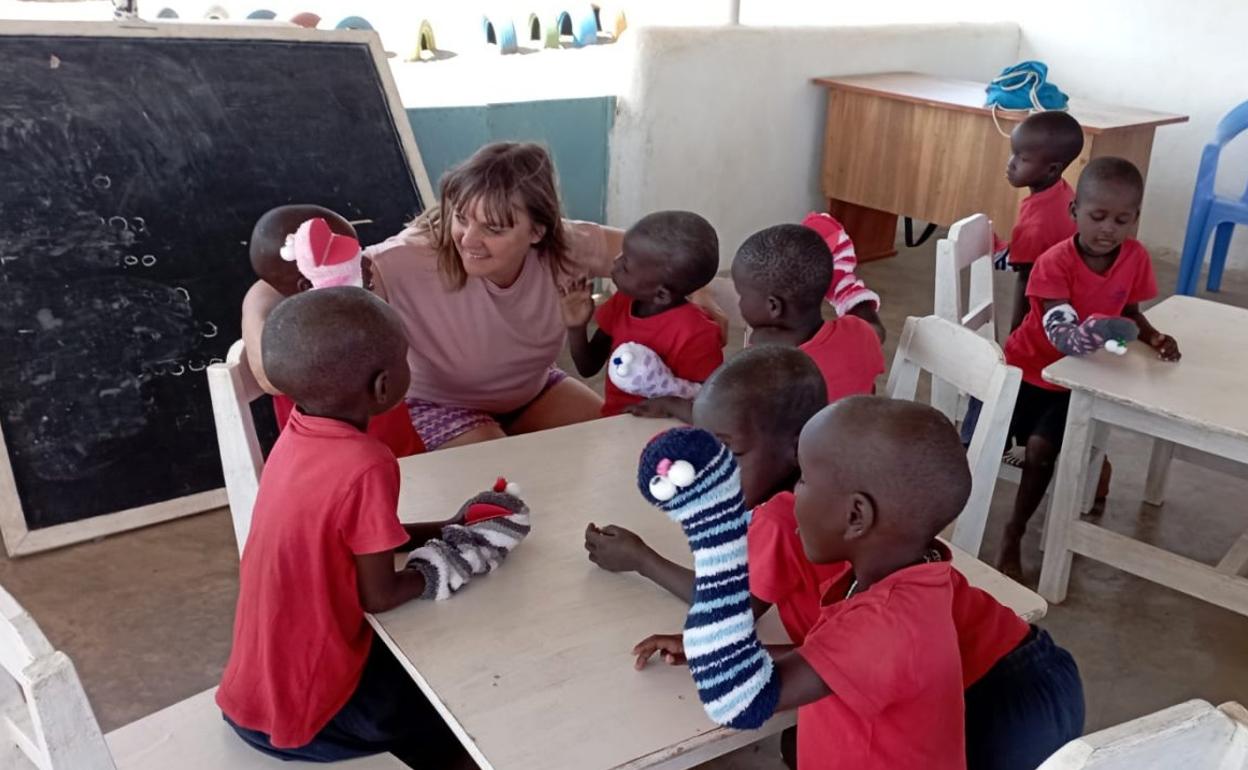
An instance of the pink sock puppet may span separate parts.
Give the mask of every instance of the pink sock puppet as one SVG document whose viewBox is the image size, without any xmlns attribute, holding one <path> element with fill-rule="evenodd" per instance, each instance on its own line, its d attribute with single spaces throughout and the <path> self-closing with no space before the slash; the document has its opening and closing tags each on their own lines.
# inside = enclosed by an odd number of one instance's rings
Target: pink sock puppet
<svg viewBox="0 0 1248 770">
<path fill-rule="evenodd" d="M 305 221 L 294 234 L 288 237 L 280 253 L 283 259 L 295 262 L 300 272 L 312 285 L 313 289 L 341 286 L 363 287 L 362 262 L 362 251 L 356 238 L 333 233 L 325 220 L 318 217 Z"/>
</svg>

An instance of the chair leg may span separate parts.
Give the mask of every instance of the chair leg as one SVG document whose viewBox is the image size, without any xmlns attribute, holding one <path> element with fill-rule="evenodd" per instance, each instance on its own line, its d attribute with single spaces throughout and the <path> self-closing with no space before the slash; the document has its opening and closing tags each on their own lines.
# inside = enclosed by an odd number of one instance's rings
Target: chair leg
<svg viewBox="0 0 1248 770">
<path fill-rule="evenodd" d="M 1208 203 L 1203 204 L 1193 203 L 1184 239 L 1176 288 L 1176 293 L 1190 295 L 1195 293 L 1195 285 L 1201 272 L 1204 250 L 1196 248 L 1201 242 L 1205 229 L 1205 221 L 1208 215 Z"/>
<path fill-rule="evenodd" d="M 1207 284 L 1208 292 L 1220 292 L 1220 286 L 1235 222 L 1222 222 L 1216 226 L 1210 258 L 1210 266 Z"/>
<path fill-rule="evenodd" d="M 1178 288 L 1178 294 L 1195 295 L 1204 260 L 1204 256 L 1209 244 L 1212 228 L 1207 221 L 1200 229 L 1200 233 L 1190 254 L 1186 250 L 1186 244 L 1180 271 L 1180 284 Z"/>
<path fill-rule="evenodd" d="M 1170 468 L 1175 448 L 1173 443 L 1159 439 L 1154 439 L 1153 447 L 1151 452 L 1144 496 L 1144 501 L 1151 505 L 1160 506 L 1164 504 L 1166 487 Z"/>
</svg>

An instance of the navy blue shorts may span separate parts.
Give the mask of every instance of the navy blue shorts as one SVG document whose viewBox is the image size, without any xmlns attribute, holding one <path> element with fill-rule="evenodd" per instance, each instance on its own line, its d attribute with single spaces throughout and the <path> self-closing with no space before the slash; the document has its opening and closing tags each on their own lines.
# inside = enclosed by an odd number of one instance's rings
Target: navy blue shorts
<svg viewBox="0 0 1248 770">
<path fill-rule="evenodd" d="M 243 740 L 263 753 L 282 759 L 316 762 L 332 762 L 387 752 L 414 768 L 443 768 L 465 753 L 454 734 L 381 639 L 374 634 L 372 646 L 359 683 L 349 701 L 307 745 L 296 748 L 274 748 L 265 733 L 240 727 L 223 715 L 225 720 Z"/>
<path fill-rule="evenodd" d="M 1085 715 L 1085 703 L 1080 675 L 1072 656 L 1054 642 L 1045 630 L 1032 626 L 1030 633 L 1018 647 L 1003 658 L 965 692 L 967 770 L 1033 770 L 1066 743 L 1082 735 Z"/>
</svg>

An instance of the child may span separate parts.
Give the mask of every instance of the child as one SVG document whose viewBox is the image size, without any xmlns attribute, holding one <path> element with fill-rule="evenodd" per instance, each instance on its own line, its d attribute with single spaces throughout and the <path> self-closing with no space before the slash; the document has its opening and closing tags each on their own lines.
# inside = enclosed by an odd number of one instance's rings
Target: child
<svg viewBox="0 0 1248 770">
<path fill-rule="evenodd" d="M 298 294 L 274 308 L 264 328 L 264 364 L 273 384 L 298 404 L 266 462 L 243 557 L 231 655 L 216 698 L 226 720 L 244 740 L 262 752 L 285 759 L 329 761 L 388 751 L 421 766 L 474 768 L 450 730 L 364 620 L 364 612 L 382 612 L 414 598 L 435 598 L 461 586 L 470 576 L 449 573 L 443 553 L 449 543 L 483 567 L 496 565 L 527 531 L 527 508 L 508 494 L 477 497 L 451 522 L 402 526 L 396 515 L 400 475 L 393 453 L 363 430 L 371 418 L 400 402 L 408 385 L 407 343 L 395 312 L 362 288 L 340 287 Z M 424 543 L 401 572 L 394 570 L 395 548 Z M 502 519 L 456 527 L 483 504 Z M 484 529 L 489 529 L 491 546 L 483 547 Z"/>
<path fill-rule="evenodd" d="M 287 205 L 274 208 L 262 215 L 253 228 L 249 244 L 249 255 L 253 270 L 264 284 L 252 289 L 244 300 L 245 316 L 248 306 L 264 305 L 262 312 L 266 314 L 282 299 L 312 288 L 311 282 L 301 272 L 295 260 L 284 258 L 281 253 L 288 239 L 308 220 L 318 218 L 325 222 L 332 233 L 354 239 L 356 230 L 341 215 L 323 207 L 312 205 Z M 401 404 L 369 421 L 368 432 L 386 444 L 398 458 L 425 452 L 425 447 L 413 427 L 405 405 Z M 262 364 L 262 341 L 249 339 L 246 352 L 251 366 L 263 388 L 273 396 L 273 406 L 279 431 L 285 428 L 293 407 L 291 399 L 273 388 L 264 372 Z M 368 262 L 364 260 L 364 283 L 369 284 L 370 273 Z"/>
<path fill-rule="evenodd" d="M 1011 332 L 1019 326 L 1028 308 L 1026 288 L 1032 266 L 1042 253 L 1075 234 L 1075 225 L 1069 211 L 1074 192 L 1061 175 L 1082 151 L 1084 142 L 1082 128 L 1073 117 L 1063 111 L 1046 111 L 1032 115 L 1018 125 L 1011 134 L 1011 155 L 1006 170 L 1006 178 L 1014 188 L 1028 187 L 1031 193 L 1021 202 L 1018 216 L 1010 237 L 1008 261 L 1018 274 L 1010 328 Z"/>
<path fill-rule="evenodd" d="M 1078 233 L 1053 247 L 1037 258 L 1026 290 L 1031 306 L 1022 324 L 1010 335 L 1005 347 L 1006 362 L 1022 369 L 1022 381 L 1009 431 L 1016 444 L 1025 447 L 1025 462 L 1013 513 L 1008 523 L 997 561 L 998 569 L 1016 579 L 1021 579 L 1021 541 L 1026 525 L 1046 492 L 1062 442 L 1070 391 L 1044 381 L 1041 371 L 1064 355 L 1084 355 L 1099 349 L 1107 340 L 1140 338 L 1164 360 L 1177 361 L 1180 353 L 1174 339 L 1154 329 L 1141 312 L 1138 304 L 1157 295 L 1156 282 L 1147 250 L 1128 234 L 1137 221 L 1143 193 L 1142 175 L 1130 162 L 1120 158 L 1102 157 L 1092 160 L 1080 176 L 1072 209 Z"/>
<path fill-rule="evenodd" d="M 700 307 L 687 301 L 687 297 L 713 280 L 718 267 L 718 240 L 713 227 L 696 213 L 664 210 L 644 217 L 625 233 L 621 255 L 614 263 L 611 277 L 618 290 L 595 314 L 585 285 L 563 295 L 572 357 L 581 376 L 592 377 L 603 368 L 615 347 L 626 342 L 640 343 L 657 353 L 675 377 L 700 384 L 723 362 L 723 336 L 720 326 Z M 642 403 L 646 399 L 623 392 L 608 378 L 602 416 L 617 415 Z M 650 400 L 649 413 L 668 413 L 688 420 L 689 401 L 669 397 Z M 590 339 L 586 326 L 593 315 L 599 328 Z"/>
<path fill-rule="evenodd" d="M 833 272 L 832 258 L 826 243 L 814 230 L 802 225 L 785 224 L 767 228 L 752 235 L 738 249 L 732 264 L 732 278 L 739 297 L 739 308 L 744 321 L 753 329 L 750 344 L 779 344 L 798 348 L 812 358 L 824 376 L 829 404 L 848 395 L 873 393 L 875 377 L 884 371 L 884 362 L 880 338 L 867 322 L 850 313 L 832 321 L 823 321 L 822 306 Z"/>
<path fill-rule="evenodd" d="M 644 495 L 680 523 L 695 547 L 698 583 L 683 640 L 654 636 L 637 647 L 639 665 L 656 651 L 679 656 L 688 649 L 691 671 L 708 712 L 717 722 L 740 728 L 758 727 L 776 710 L 798 707 L 799 768 L 965 767 L 961 691 L 966 676 L 979 674 L 960 647 L 954 617 L 966 607 L 964 582 L 949 564 L 949 552 L 933 538 L 959 513 L 970 491 L 970 475 L 955 430 L 936 410 L 911 402 L 853 397 L 826 408 L 803 429 L 798 448 L 802 477 L 797 489 L 795 513 L 805 554 L 814 564 L 850 563 L 838 578 L 825 583 L 820 616 L 797 651 L 776 650 L 774 664 L 740 617 L 749 610 L 732 592 L 744 559 L 744 517 L 731 456 L 715 449 L 713 436 L 690 429 L 669 431 L 646 447 L 638 474 Z M 995 761 L 1000 767 L 1033 768 L 1082 728 L 1082 695 L 1073 661 L 1041 632 L 1035 632 L 998 666 L 1022 691 L 995 690 L 994 694 L 1016 696 L 1004 711 L 1042 713 L 1057 729 L 1051 734 L 988 734 L 1004 745 L 1023 744 Z M 681 461 L 696 468 L 690 494 L 668 495 L 655 478 Z M 983 612 L 996 603 L 982 592 L 976 597 Z"/>
</svg>

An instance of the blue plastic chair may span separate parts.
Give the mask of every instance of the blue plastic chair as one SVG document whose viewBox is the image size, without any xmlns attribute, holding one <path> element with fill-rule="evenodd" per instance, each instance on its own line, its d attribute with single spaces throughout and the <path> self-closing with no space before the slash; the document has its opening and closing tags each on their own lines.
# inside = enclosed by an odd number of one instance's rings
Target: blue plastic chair
<svg viewBox="0 0 1248 770">
<path fill-rule="evenodd" d="M 1248 128 L 1248 102 L 1244 102 L 1233 109 L 1218 123 L 1213 140 L 1204 148 L 1194 190 L 1182 255 L 1177 290 L 1179 294 L 1192 295 L 1196 293 L 1205 253 L 1212 235 L 1212 247 L 1207 289 L 1212 292 L 1219 291 L 1232 234 L 1236 224 L 1248 225 L 1248 188 L 1239 200 L 1219 196 L 1214 193 L 1214 186 L 1220 154 L 1224 146 Z"/>
</svg>

